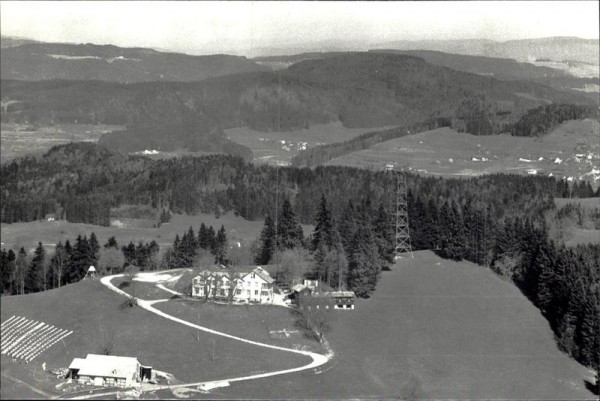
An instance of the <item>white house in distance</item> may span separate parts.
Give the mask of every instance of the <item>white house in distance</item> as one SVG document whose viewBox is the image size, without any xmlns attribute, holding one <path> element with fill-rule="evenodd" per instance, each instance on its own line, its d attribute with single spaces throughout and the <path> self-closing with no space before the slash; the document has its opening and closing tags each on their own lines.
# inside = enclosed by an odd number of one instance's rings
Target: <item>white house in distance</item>
<svg viewBox="0 0 600 401">
<path fill-rule="evenodd" d="M 231 299 L 236 302 L 273 303 L 274 280 L 267 271 L 259 266 L 251 270 L 238 270 L 240 271 L 227 270 L 213 271 L 205 270 L 199 273 L 192 281 L 192 297 L 205 297 L 221 299 Z"/>
<path fill-rule="evenodd" d="M 151 378 L 151 372 L 152 368 L 140 365 L 137 358 L 129 357 L 89 354 L 84 358 L 74 358 L 68 369 L 70 378 L 82 384 L 88 384 L 98 386 L 106 386 L 129 387 L 139 385 L 140 381 Z"/>
</svg>

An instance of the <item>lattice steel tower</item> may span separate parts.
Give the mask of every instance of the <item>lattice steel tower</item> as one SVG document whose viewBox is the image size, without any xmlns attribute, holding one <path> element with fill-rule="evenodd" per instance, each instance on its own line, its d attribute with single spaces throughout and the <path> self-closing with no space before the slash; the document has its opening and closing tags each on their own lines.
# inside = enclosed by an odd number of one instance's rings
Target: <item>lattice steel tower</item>
<svg viewBox="0 0 600 401">
<path fill-rule="evenodd" d="M 407 200 L 406 177 L 404 171 L 396 174 L 396 201 L 395 224 L 395 248 L 394 255 L 396 260 L 402 258 L 402 254 L 409 254 L 412 259 L 413 255 L 410 237 L 408 213 Z"/>
</svg>

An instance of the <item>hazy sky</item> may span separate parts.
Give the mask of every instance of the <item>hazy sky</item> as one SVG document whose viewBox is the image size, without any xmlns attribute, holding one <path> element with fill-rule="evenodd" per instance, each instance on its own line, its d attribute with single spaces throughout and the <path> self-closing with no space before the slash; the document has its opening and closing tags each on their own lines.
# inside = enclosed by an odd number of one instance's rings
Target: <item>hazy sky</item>
<svg viewBox="0 0 600 401">
<path fill-rule="evenodd" d="M 265 47 L 283 47 L 324 41 L 349 42 L 354 46 L 398 40 L 441 39 L 464 39 L 479 38 L 503 40 L 558 36 L 576 36 L 586 38 L 599 38 L 598 1 L 454 2 L 111 2 L 90 1 L 70 2 L 38 2 L 0 1 L 1 35 L 20 36 L 44 41 L 107 44 L 160 48 L 196 54 L 223 52 L 251 55 L 253 49 Z"/>
</svg>

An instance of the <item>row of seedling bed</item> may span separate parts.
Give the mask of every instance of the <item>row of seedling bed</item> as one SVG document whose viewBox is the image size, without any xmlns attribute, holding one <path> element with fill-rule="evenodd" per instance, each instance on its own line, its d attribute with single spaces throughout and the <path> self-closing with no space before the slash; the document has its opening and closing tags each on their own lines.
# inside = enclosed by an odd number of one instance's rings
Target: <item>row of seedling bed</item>
<svg viewBox="0 0 600 401">
<path fill-rule="evenodd" d="M 17 316 L 12 316 L 0 325 L 1 349 L 1 354 L 16 359 L 21 359 L 27 362 L 31 361 L 47 349 L 74 332 L 63 329 L 44 323 Z"/>
</svg>

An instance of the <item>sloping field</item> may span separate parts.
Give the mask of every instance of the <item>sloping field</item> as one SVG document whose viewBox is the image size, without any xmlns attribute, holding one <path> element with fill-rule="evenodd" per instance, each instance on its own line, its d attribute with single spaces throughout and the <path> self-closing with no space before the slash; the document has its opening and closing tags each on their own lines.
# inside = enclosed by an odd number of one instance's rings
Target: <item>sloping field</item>
<svg viewBox="0 0 600 401">
<path fill-rule="evenodd" d="M 585 387 L 585 379 L 592 379 L 589 371 L 558 350 L 548 324 L 538 311 L 511 283 L 501 280 L 488 269 L 466 262 L 459 263 L 442 260 L 429 251 L 416 252 L 414 260 L 402 260 L 391 271 L 385 273 L 372 300 L 357 300 L 355 311 L 339 311 L 327 337 L 336 354 L 334 360 L 317 372 L 311 372 L 254 382 L 238 383 L 210 397 L 279 398 L 420 398 L 588 399 L 594 397 Z"/>
<path fill-rule="evenodd" d="M 550 133 L 540 138 L 514 137 L 509 135 L 477 136 L 456 132 L 449 128 L 442 128 L 396 139 L 377 144 L 371 148 L 353 153 L 330 161 L 325 164 L 350 166 L 383 171 L 387 163 L 394 163 L 399 167 L 408 165 L 412 171 L 427 174 L 454 176 L 469 176 L 501 172 L 510 173 L 552 175 L 558 178 L 587 179 L 600 180 L 600 145 L 598 141 L 600 134 L 600 122 L 590 119 L 566 122 Z"/>
<path fill-rule="evenodd" d="M 253 153 L 253 158 L 255 162 L 271 164 L 288 165 L 292 157 L 302 150 L 318 145 L 345 141 L 368 132 L 392 128 L 392 126 L 377 128 L 346 128 L 340 121 L 323 124 L 313 124 L 309 128 L 300 130 L 276 132 L 261 132 L 246 128 L 234 128 L 225 130 L 226 134 L 230 139 L 251 149 Z"/>
<path fill-rule="evenodd" d="M 26 398 L 31 397 L 48 398 L 17 382 L 13 378 L 44 392 L 48 395 L 57 395 L 62 393 L 54 387 L 61 382 L 53 375 L 42 371 L 42 362 L 48 369 L 67 368 L 74 357 L 85 357 L 87 353 L 101 353 L 109 346 L 111 355 L 116 355 L 137 357 L 142 364 L 150 365 L 156 369 L 174 374 L 176 378 L 184 382 L 208 380 L 247 374 L 258 371 L 268 371 L 303 366 L 309 358 L 262 348 L 195 330 L 155 315 L 138 307 L 122 307 L 125 298 L 110 291 L 98 281 L 89 280 L 42 293 L 2 298 L 1 321 L 5 321 L 14 315 L 21 316 L 73 331 L 71 335 L 45 351 L 28 364 L 15 362 L 3 355 L 1 359 L 2 387 L 0 395 L 1 399 Z"/>
<path fill-rule="evenodd" d="M 202 214 L 194 216 L 173 214 L 171 222 L 163 224 L 158 228 L 151 227 L 154 222 L 149 220 L 135 219 L 125 219 L 123 228 L 113 226 L 106 227 L 80 223 L 72 223 L 60 220 L 50 221 L 43 220 L 25 223 L 1 224 L 2 245 L 8 249 L 16 243 L 26 248 L 35 248 L 38 241 L 53 248 L 58 241 L 74 240 L 78 234 L 89 236 L 94 231 L 100 243 L 104 244 L 111 236 L 115 237 L 120 246 L 133 242 L 154 240 L 161 245 L 171 245 L 177 234 L 182 235 L 191 225 L 196 234 L 202 222 L 207 226 L 211 225 L 217 230 L 224 224 L 230 244 L 234 241 L 252 241 L 258 237 L 263 225 L 263 221 L 249 221 L 229 213 L 217 219 L 214 215 Z"/>
<path fill-rule="evenodd" d="M 120 246 L 126 245 L 132 240 L 136 245 L 138 241 L 149 242 L 154 240 L 162 247 L 172 245 L 177 234 L 181 237 L 191 226 L 196 233 L 203 222 L 208 227 L 212 225 L 216 232 L 224 225 L 230 246 L 234 246 L 237 241 L 248 244 L 258 238 L 265 222 L 261 220 L 253 221 L 247 220 L 230 212 L 218 218 L 210 214 L 187 215 L 173 214 L 170 222 L 154 228 L 155 221 L 143 219 L 121 219 L 122 227 L 113 226 L 107 227 L 81 223 L 73 223 L 61 220 L 48 221 L 44 220 L 22 223 L 0 224 L 1 246 L 7 249 L 11 249 L 16 245 L 25 247 L 26 250 L 33 251 L 40 240 L 47 249 L 53 249 L 58 241 L 74 241 L 79 234 L 89 236 L 94 231 L 101 245 L 107 242 L 108 238 L 114 236 Z M 302 225 L 305 236 L 309 235 L 314 227 L 310 225 Z"/>
<path fill-rule="evenodd" d="M 42 155 L 52 147 L 61 144 L 78 141 L 97 142 L 100 136 L 105 133 L 125 129 L 121 126 L 109 125 L 67 124 L 59 124 L 52 126 L 35 127 L 17 124 L 2 123 L 0 127 L 0 155 L 3 163 L 28 154 L 38 155 Z"/>
</svg>

